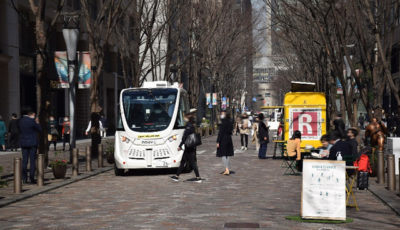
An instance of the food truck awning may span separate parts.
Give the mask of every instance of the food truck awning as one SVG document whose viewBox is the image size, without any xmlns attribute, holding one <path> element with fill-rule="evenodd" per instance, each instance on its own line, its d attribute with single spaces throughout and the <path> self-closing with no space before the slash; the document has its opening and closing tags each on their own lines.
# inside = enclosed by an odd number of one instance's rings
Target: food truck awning
<svg viewBox="0 0 400 230">
<path fill-rule="evenodd" d="M 260 109 L 279 109 L 284 108 L 284 106 L 261 106 Z"/>
<path fill-rule="evenodd" d="M 314 91 L 316 84 L 312 82 L 306 82 L 292 81 L 291 84 L 291 92 L 314 92 Z"/>
</svg>

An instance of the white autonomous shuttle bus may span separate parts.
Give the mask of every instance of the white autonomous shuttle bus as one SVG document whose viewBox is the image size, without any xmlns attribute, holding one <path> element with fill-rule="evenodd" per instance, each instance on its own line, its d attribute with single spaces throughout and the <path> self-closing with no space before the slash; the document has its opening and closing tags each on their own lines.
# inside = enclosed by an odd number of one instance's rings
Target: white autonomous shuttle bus
<svg viewBox="0 0 400 230">
<path fill-rule="evenodd" d="M 166 168 L 179 167 L 183 151 L 178 151 L 178 147 L 181 141 L 185 126 L 184 118 L 184 114 L 190 111 L 187 92 L 183 89 L 178 87 L 178 84 L 171 85 L 167 82 L 161 81 L 155 82 L 145 82 L 141 88 L 130 88 L 122 90 L 120 94 L 120 98 L 118 126 L 115 136 L 115 150 L 114 154 L 115 162 L 115 175 L 119 176 L 123 174 L 125 169 Z"/>
</svg>

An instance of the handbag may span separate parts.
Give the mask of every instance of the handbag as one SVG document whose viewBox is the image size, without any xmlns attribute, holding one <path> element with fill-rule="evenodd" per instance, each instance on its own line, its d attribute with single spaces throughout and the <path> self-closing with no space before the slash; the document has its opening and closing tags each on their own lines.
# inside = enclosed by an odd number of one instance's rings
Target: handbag
<svg viewBox="0 0 400 230">
<path fill-rule="evenodd" d="M 193 148 L 202 144 L 200 134 L 196 133 L 191 133 L 193 134 L 188 135 L 185 141 L 185 147 L 188 148 Z"/>
</svg>

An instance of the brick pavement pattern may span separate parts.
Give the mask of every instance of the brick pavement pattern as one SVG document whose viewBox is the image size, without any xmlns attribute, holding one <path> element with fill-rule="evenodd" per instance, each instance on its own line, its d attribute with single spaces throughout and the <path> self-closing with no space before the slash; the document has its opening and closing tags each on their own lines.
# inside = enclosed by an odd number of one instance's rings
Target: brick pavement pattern
<svg viewBox="0 0 400 230">
<path fill-rule="evenodd" d="M 218 174 L 223 170 L 221 159 L 215 157 L 215 136 L 204 140 L 202 145 L 198 150 L 198 161 L 201 176 L 206 179 L 203 183 L 183 182 L 174 182 L 170 180 L 171 171 L 136 171 L 124 177 L 115 177 L 113 172 L 108 172 L 8 206 L 0 209 L 0 229 L 224 229 L 224 224 L 229 222 L 250 223 L 259 223 L 261 229 L 379 229 L 400 229 L 400 218 L 368 191 L 356 191 L 360 212 L 352 208 L 347 208 L 347 216 L 355 219 L 353 223 L 336 225 L 301 223 L 285 220 L 287 215 L 299 215 L 300 203 L 301 176 L 282 176 L 284 170 L 280 168 L 281 160 L 258 160 L 253 144 L 248 151 L 236 151 L 232 163 L 235 174 L 228 176 Z M 194 174 L 182 174 L 182 179 L 192 178 Z M 235 137 L 236 149 L 240 147 L 239 138 Z"/>
</svg>

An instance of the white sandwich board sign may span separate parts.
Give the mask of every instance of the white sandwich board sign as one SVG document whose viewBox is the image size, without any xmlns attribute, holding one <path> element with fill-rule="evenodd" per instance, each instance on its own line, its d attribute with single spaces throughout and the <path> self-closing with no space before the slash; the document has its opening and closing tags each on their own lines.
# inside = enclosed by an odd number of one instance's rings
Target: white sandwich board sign
<svg viewBox="0 0 400 230">
<path fill-rule="evenodd" d="M 346 220 L 346 182 L 345 161 L 317 160 L 305 159 L 303 162 L 301 206 L 301 217 L 305 219 L 318 219 L 341 220 Z"/>
</svg>

